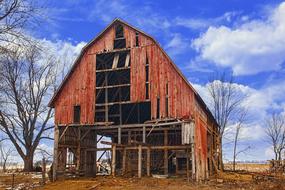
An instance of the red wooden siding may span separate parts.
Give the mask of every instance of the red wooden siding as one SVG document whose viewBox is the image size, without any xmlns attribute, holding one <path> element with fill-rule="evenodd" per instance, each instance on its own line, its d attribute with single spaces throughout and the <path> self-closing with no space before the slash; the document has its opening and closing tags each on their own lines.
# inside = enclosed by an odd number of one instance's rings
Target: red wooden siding
<svg viewBox="0 0 285 190">
<path fill-rule="evenodd" d="M 94 63 L 96 60 L 93 55 L 89 55 L 85 54 L 80 61 L 76 68 L 70 76 L 57 98 L 55 102 L 55 123 L 66 124 L 73 123 L 73 108 L 76 104 L 81 106 L 81 123 L 92 123 L 94 114 L 94 106 L 88 102 L 95 102 L 94 96 L 95 88 L 95 65 Z"/>
<path fill-rule="evenodd" d="M 131 92 L 130 101 L 137 102 L 146 101 L 146 75 L 145 70 L 146 58 L 148 58 L 149 64 L 149 95 L 151 103 L 151 114 L 152 118 L 156 118 L 157 114 L 157 97 L 160 97 L 160 111 L 159 115 L 162 119 L 167 116 L 166 109 L 166 84 L 168 84 L 168 116 L 175 118 L 191 118 L 195 117 L 195 101 L 193 88 L 188 85 L 171 61 L 156 43 L 149 37 L 139 32 L 139 47 L 136 47 L 136 30 L 126 25 L 124 27 L 124 33 L 126 40 L 126 47 L 130 49 L 131 77 Z M 61 124 L 68 124 L 73 123 L 73 106 L 77 105 L 81 105 L 81 123 L 86 123 L 90 124 L 94 123 L 95 106 L 96 66 L 96 54 L 113 50 L 113 43 L 115 36 L 114 27 L 111 26 L 96 40 L 90 45 L 60 91 L 55 100 L 55 122 Z"/>
</svg>

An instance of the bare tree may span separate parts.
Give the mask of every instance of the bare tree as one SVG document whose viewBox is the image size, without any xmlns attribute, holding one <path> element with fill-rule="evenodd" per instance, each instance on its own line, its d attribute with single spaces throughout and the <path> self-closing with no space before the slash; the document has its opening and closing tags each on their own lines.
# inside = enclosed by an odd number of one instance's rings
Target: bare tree
<svg viewBox="0 0 285 190">
<path fill-rule="evenodd" d="M 232 74 L 228 76 L 224 73 L 220 74 L 218 72 L 213 78 L 208 85 L 208 91 L 210 96 L 209 105 L 210 103 L 210 108 L 218 124 L 219 144 L 219 160 L 221 168 L 219 169 L 223 170 L 223 159 L 222 144 L 222 140 L 226 127 L 233 121 L 237 119 L 237 113 L 240 113 L 241 106 L 243 102 L 246 98 L 246 95 L 242 94 L 238 86 L 234 82 Z"/>
<path fill-rule="evenodd" d="M 284 150 L 285 146 L 285 118 L 281 114 L 273 113 L 272 113 L 270 117 L 266 119 L 265 124 L 267 128 L 266 129 L 266 133 L 270 143 L 272 145 L 275 156 L 275 160 L 279 160 L 279 162 L 282 158 L 282 151 Z"/>
<path fill-rule="evenodd" d="M 233 151 L 233 169 L 235 172 L 236 162 L 237 156 L 242 153 L 244 153 L 251 148 L 248 146 L 245 148 L 238 151 L 237 149 L 238 145 L 238 143 L 240 140 L 240 134 L 242 127 L 243 127 L 246 120 L 247 114 L 247 110 L 241 108 L 239 113 L 238 114 L 237 122 L 235 126 L 234 144 Z"/>
<path fill-rule="evenodd" d="M 48 131 L 54 127 L 48 124 L 49 120 L 53 117 L 52 109 L 47 107 L 47 100 L 53 92 L 55 80 L 54 59 L 51 57 L 45 57 L 44 51 L 39 49 L 38 46 L 31 46 L 24 49 L 17 46 L 12 50 L 0 57 L 0 62 L 3 66 L 3 83 L 4 89 L 0 93 L 0 94 L 4 101 L 0 109 L 0 130 L 7 135 L 24 162 L 24 171 L 31 171 L 33 168 L 33 163 L 34 153 L 39 144 L 42 139 L 51 139 L 47 134 Z"/>
<path fill-rule="evenodd" d="M 38 17 L 40 8 L 36 3 L 36 1 L 32 0 L 0 0 L 0 53 L 7 50 L 7 46 L 18 44 L 22 41 L 28 42 L 30 40 L 25 34 L 24 29 L 28 26 L 32 26 L 32 23 L 35 23 Z"/>
<path fill-rule="evenodd" d="M 13 147 L 4 147 L 2 143 L 0 143 L 0 164 L 2 167 L 2 171 L 5 172 L 6 172 L 6 167 L 10 158 L 13 155 L 11 154 L 15 151 L 11 148 Z"/>
</svg>

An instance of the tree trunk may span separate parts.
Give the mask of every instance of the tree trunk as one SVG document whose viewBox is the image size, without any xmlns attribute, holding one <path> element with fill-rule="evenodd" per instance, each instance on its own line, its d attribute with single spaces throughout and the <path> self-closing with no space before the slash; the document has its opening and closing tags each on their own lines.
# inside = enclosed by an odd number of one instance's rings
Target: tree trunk
<svg viewBox="0 0 285 190">
<path fill-rule="evenodd" d="M 219 147 L 220 151 L 219 158 L 219 166 L 221 171 L 224 171 L 223 158 L 222 143 L 222 137 L 219 137 Z"/>
<path fill-rule="evenodd" d="M 24 170 L 22 171 L 29 172 L 33 171 L 33 154 L 27 156 L 23 159 L 24 163 Z"/>
<path fill-rule="evenodd" d="M 281 161 L 282 159 L 282 155 L 281 157 L 282 151 L 279 151 L 278 154 L 278 161 Z"/>
<path fill-rule="evenodd" d="M 6 161 L 4 161 L 3 164 L 2 170 L 5 174 L 6 170 Z"/>
</svg>

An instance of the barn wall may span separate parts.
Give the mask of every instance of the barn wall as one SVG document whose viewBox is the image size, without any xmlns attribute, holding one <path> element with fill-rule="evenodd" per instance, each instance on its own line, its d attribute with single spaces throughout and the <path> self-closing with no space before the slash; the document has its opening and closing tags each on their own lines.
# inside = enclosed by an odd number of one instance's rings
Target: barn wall
<svg viewBox="0 0 285 190">
<path fill-rule="evenodd" d="M 88 102 L 94 102 L 95 82 L 95 66 L 94 61 L 96 61 L 93 55 L 87 55 L 85 54 L 81 60 L 77 67 L 71 75 L 61 91 L 55 103 L 55 123 L 60 124 L 66 124 L 73 123 L 73 108 L 76 104 L 81 106 L 81 123 L 92 123 L 93 121 L 94 110 L 94 106 Z"/>
<path fill-rule="evenodd" d="M 64 85 L 60 91 L 55 101 L 55 123 L 60 124 L 69 124 L 73 123 L 73 108 L 76 104 L 81 106 L 81 124 L 90 124 L 94 123 L 95 96 L 96 94 L 95 90 L 96 78 L 96 54 L 113 50 L 114 40 L 115 36 L 114 27 L 111 27 L 105 31 L 103 35 L 92 44 L 84 54 Z M 146 55 L 146 47 L 155 43 L 149 38 L 142 34 L 139 35 L 139 41 L 140 47 L 135 47 L 136 43 L 135 39 L 136 31 L 130 27 L 124 26 L 124 33 L 126 40 L 126 47 L 131 49 L 131 101 L 135 102 L 144 101 L 145 99 L 145 89 L 145 64 L 140 63 L 145 63 Z"/>
<path fill-rule="evenodd" d="M 131 84 L 130 91 L 130 101 L 134 103 L 136 102 L 151 101 L 151 118 L 156 119 L 157 117 L 162 118 L 170 117 L 175 118 L 194 119 L 195 125 L 195 156 L 197 168 L 196 177 L 204 180 L 207 175 L 207 162 L 208 156 L 207 137 L 207 130 L 211 129 L 215 126 L 214 122 L 207 112 L 195 93 L 193 89 L 180 74 L 176 67 L 162 50 L 157 43 L 149 37 L 141 33 L 139 35 L 139 47 L 136 47 L 136 32 L 133 28 L 124 25 L 124 35 L 126 39 L 126 48 L 130 50 L 130 61 L 131 69 L 130 80 Z M 85 50 L 81 58 L 76 64 L 73 71 L 69 76 L 59 92 L 54 102 L 55 112 L 55 124 L 69 124 L 73 123 L 73 109 L 75 105 L 81 105 L 81 124 L 93 124 L 95 115 L 96 83 L 96 54 L 113 51 L 115 34 L 114 27 L 110 27 L 95 41 Z M 149 100 L 146 96 L 146 67 L 147 59 L 149 64 Z M 157 99 L 159 96 L 159 104 L 160 110 L 157 114 Z M 166 97 L 168 97 L 168 114 L 166 107 Z"/>
<path fill-rule="evenodd" d="M 151 87 L 150 91 L 151 95 L 152 113 L 152 118 L 157 118 L 157 99 L 159 96 L 160 102 L 160 111 L 159 116 L 162 118 L 168 117 L 181 118 L 188 118 L 193 116 L 194 100 L 194 93 L 191 87 L 187 84 L 167 57 L 161 50 L 158 45 L 153 45 L 146 48 L 147 52 L 148 59 L 150 60 L 150 79 Z M 166 112 L 166 100 L 167 92 L 168 94 L 168 115 Z M 167 91 L 167 84 L 168 85 L 168 93 Z"/>
<path fill-rule="evenodd" d="M 149 92 L 151 104 L 151 114 L 152 118 L 156 118 L 157 114 L 157 98 L 160 97 L 160 118 L 170 117 L 177 118 L 187 118 L 194 117 L 194 93 L 191 87 L 188 85 L 177 71 L 175 67 L 154 41 L 148 37 L 140 33 L 139 38 L 139 47 L 135 47 L 135 30 L 125 25 L 124 29 L 124 33 L 126 40 L 126 47 L 131 48 L 130 52 L 131 58 L 131 102 L 137 102 L 146 101 L 146 89 L 145 80 L 146 76 L 145 69 L 146 59 L 149 59 L 149 77 L 150 83 L 149 88 Z M 55 123 L 66 124 L 73 123 L 73 105 L 81 105 L 81 123 L 94 123 L 94 114 L 96 71 L 96 54 L 113 50 L 113 43 L 115 35 L 114 27 L 110 27 L 104 34 L 91 45 L 82 57 L 74 71 L 66 82 L 59 94 L 55 102 Z M 166 112 L 166 99 L 167 93 L 165 88 L 168 83 L 168 115 Z"/>
</svg>

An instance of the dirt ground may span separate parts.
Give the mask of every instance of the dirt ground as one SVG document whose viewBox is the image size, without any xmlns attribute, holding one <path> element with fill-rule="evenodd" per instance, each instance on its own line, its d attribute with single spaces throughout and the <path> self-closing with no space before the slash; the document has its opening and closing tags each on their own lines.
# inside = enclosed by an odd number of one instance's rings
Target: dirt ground
<svg viewBox="0 0 285 190">
<path fill-rule="evenodd" d="M 218 176 L 215 176 L 209 180 L 202 183 L 190 182 L 189 183 L 185 177 L 171 177 L 167 179 L 160 179 L 149 177 L 145 177 L 141 179 L 134 177 L 128 178 L 122 177 L 100 176 L 93 178 L 86 178 L 74 179 L 60 180 L 54 183 L 48 183 L 42 187 L 40 176 L 39 174 L 17 174 L 14 178 L 16 190 L 26 189 L 47 190 L 162 190 L 171 190 L 175 189 L 184 190 L 195 190 L 199 189 L 206 190 L 215 189 L 226 190 L 230 189 L 251 190 L 285 190 L 285 176 L 283 175 L 269 174 L 267 170 L 268 166 L 252 164 L 250 165 L 239 165 L 239 169 L 247 168 L 248 172 L 244 170 L 236 172 L 224 172 Z M 11 189 L 12 178 L 12 174 L 7 174 L 3 175 L 0 175 L 0 190 Z"/>
</svg>

